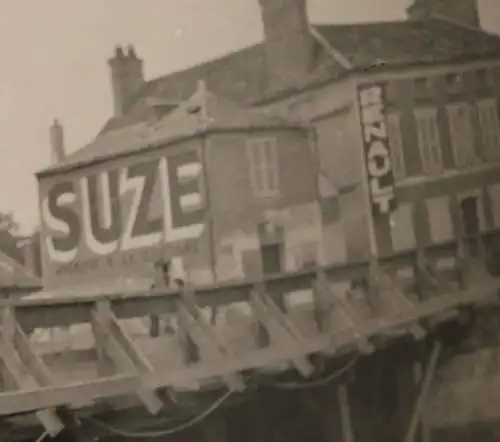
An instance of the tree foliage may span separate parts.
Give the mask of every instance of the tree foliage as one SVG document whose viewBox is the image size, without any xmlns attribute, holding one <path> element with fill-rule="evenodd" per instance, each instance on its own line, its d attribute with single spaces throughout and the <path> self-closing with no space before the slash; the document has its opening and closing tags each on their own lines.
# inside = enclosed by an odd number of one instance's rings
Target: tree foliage
<svg viewBox="0 0 500 442">
<path fill-rule="evenodd" d="M 25 256 L 23 250 L 20 246 L 27 238 L 19 233 L 19 225 L 12 213 L 4 213 L 0 212 L 0 250 L 20 263 L 25 264 Z M 40 244 L 40 237 L 39 232 L 35 232 L 30 239 L 31 246 L 34 253 L 34 270 L 36 274 L 40 275 L 41 271 Z"/>
</svg>

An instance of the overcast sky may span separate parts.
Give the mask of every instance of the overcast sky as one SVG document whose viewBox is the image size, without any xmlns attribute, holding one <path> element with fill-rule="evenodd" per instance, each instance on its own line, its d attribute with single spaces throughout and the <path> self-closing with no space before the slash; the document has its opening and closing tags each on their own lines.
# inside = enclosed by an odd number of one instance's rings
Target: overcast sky
<svg viewBox="0 0 500 442">
<path fill-rule="evenodd" d="M 54 116 L 64 124 L 67 150 L 75 150 L 90 140 L 111 114 L 111 92 L 107 60 L 117 43 L 135 45 L 139 56 L 145 60 L 145 75 L 149 78 L 175 70 L 256 42 L 263 37 L 257 0 L 42 0 L 1 1 L 0 10 L 0 163 L 0 211 L 13 211 L 26 230 L 38 224 L 37 190 L 33 173 L 48 164 L 50 157 L 48 129 Z M 407 0 L 309 0 L 311 22 L 346 22 L 403 18 Z M 485 28 L 500 32 L 500 0 L 480 0 L 481 14 Z"/>
</svg>

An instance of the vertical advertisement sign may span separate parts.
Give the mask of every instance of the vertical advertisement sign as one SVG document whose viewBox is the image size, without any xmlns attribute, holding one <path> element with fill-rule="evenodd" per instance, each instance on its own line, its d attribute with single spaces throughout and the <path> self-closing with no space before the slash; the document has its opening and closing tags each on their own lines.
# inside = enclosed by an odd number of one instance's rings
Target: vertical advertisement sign
<svg viewBox="0 0 500 442">
<path fill-rule="evenodd" d="M 385 113 L 385 89 L 383 84 L 375 83 L 367 85 L 358 85 L 358 97 L 365 162 L 372 212 L 375 217 L 382 215 L 389 215 L 396 207 L 395 189 Z"/>
</svg>

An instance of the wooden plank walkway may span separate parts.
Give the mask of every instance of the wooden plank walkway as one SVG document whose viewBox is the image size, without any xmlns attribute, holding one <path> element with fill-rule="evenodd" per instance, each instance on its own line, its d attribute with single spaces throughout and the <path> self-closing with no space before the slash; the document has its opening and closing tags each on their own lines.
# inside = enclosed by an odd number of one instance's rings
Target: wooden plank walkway
<svg viewBox="0 0 500 442">
<path fill-rule="evenodd" d="M 316 369 L 309 355 L 321 354 L 331 357 L 350 351 L 369 352 L 375 350 L 372 337 L 408 334 L 420 340 L 431 326 L 450 318 L 460 307 L 495 302 L 500 290 L 500 280 L 491 277 L 477 259 L 460 257 L 458 244 L 450 243 L 377 260 L 274 276 L 261 281 L 248 281 L 236 284 L 194 288 L 158 293 L 110 294 L 106 296 L 85 296 L 44 299 L 3 300 L 0 355 L 2 363 L 2 390 L 0 394 L 0 416 L 36 411 L 36 417 L 50 434 L 57 434 L 64 426 L 54 409 L 63 406 L 77 409 L 115 400 L 124 396 L 134 396 L 153 415 L 164 406 L 156 390 L 165 386 L 173 390 L 195 389 L 202 385 L 225 385 L 232 390 L 243 390 L 245 386 L 241 372 L 295 369 L 306 379 Z M 171 315 L 172 329 L 155 337 L 149 335 L 148 324 L 150 315 Z M 206 307 L 225 309 L 225 320 L 213 324 L 205 313 Z M 57 338 L 57 327 L 64 329 L 63 340 Z M 302 300 L 301 306 L 293 303 L 294 297 Z M 293 295 L 302 289 L 302 296 Z"/>
</svg>

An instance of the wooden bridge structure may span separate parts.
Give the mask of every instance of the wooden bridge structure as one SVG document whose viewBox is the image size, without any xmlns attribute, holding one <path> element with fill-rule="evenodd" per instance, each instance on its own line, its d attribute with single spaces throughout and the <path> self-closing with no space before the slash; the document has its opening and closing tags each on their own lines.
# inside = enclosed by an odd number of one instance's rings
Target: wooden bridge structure
<svg viewBox="0 0 500 442">
<path fill-rule="evenodd" d="M 104 296 L 74 296 L 52 299 L 21 299 L 9 297 L 6 289 L 2 300 L 1 347 L 0 432 L 5 440 L 16 440 L 14 435 L 30 428 L 56 436 L 67 423 L 61 416 L 60 409 L 93 415 L 112 408 L 125 408 L 140 405 L 153 416 L 166 408 L 163 391 L 171 392 L 226 387 L 231 391 L 245 391 L 247 373 L 295 371 L 306 380 L 318 372 L 317 358 L 332 359 L 353 352 L 365 354 L 375 351 L 379 342 L 406 335 L 420 341 L 432 329 L 445 321 L 451 321 L 465 308 L 487 305 L 498 301 L 500 282 L 486 271 L 483 259 L 465 254 L 465 239 L 369 261 L 309 269 L 297 273 L 275 275 L 259 280 L 207 287 L 185 287 L 181 290 L 165 290 L 153 293 L 117 293 Z M 148 332 L 129 331 L 128 321 L 168 314 L 176 318 L 174 330 L 153 336 Z M 65 328 L 77 325 L 81 326 L 80 337 L 62 348 L 36 340 L 40 331 L 60 327 Z M 208 307 L 245 306 L 236 319 L 214 324 L 204 312 Z M 299 290 L 310 302 L 297 305 L 290 301 Z M 480 238 L 482 244 L 487 243 L 488 237 Z"/>
</svg>

